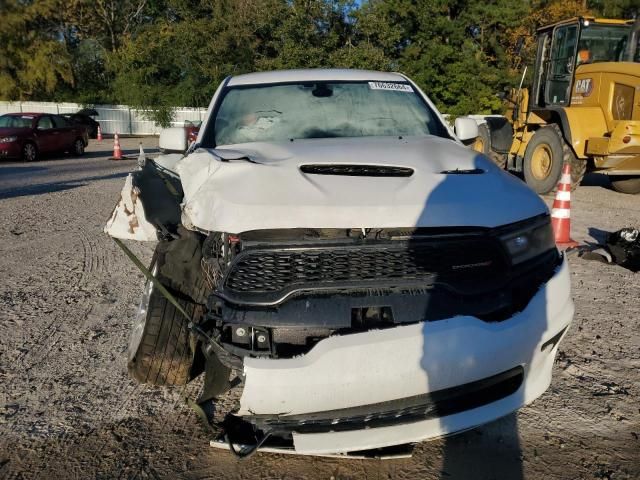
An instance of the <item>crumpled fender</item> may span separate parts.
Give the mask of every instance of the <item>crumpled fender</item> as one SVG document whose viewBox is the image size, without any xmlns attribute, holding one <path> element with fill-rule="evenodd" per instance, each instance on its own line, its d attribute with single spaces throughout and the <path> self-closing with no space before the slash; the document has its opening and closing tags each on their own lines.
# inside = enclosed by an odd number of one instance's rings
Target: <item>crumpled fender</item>
<svg viewBox="0 0 640 480">
<path fill-rule="evenodd" d="M 133 186 L 133 181 L 132 174 L 128 174 L 121 192 L 121 197 L 104 228 L 104 232 L 115 238 L 142 241 L 156 241 L 158 240 L 156 227 L 147 220 L 144 207 L 140 198 L 140 190 Z"/>
</svg>

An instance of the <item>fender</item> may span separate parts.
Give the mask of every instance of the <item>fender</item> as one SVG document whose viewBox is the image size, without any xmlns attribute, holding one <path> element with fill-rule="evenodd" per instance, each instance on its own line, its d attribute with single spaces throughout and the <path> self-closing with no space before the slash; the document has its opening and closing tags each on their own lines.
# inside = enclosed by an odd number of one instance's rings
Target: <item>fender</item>
<svg viewBox="0 0 640 480">
<path fill-rule="evenodd" d="M 148 160 L 140 170 L 130 173 L 127 177 L 118 202 L 104 228 L 104 232 L 115 238 L 142 241 L 156 241 L 163 238 L 175 237 L 181 220 L 181 210 L 180 205 L 183 195 L 182 187 L 179 178 L 176 174 L 164 168 L 152 160 Z"/>
<path fill-rule="evenodd" d="M 491 140 L 491 149 L 499 153 L 508 153 L 511 147 L 513 140 L 513 127 L 506 117 L 484 117 L 489 129 Z"/>
<path fill-rule="evenodd" d="M 565 139 L 572 148 L 575 154 L 579 158 L 587 158 L 586 150 L 587 142 L 590 137 L 603 137 L 608 131 L 606 120 L 604 113 L 598 105 L 594 107 L 564 107 L 548 108 L 547 111 L 553 115 L 557 115 Z M 541 117 L 545 118 L 544 112 L 537 112 Z M 552 117 L 547 120 L 552 122 Z"/>
</svg>

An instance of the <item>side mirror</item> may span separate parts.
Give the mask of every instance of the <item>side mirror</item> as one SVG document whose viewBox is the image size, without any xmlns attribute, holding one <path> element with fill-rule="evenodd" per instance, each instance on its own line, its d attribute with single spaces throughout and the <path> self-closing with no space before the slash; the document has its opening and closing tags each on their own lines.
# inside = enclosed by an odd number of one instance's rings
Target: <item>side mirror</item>
<svg viewBox="0 0 640 480">
<path fill-rule="evenodd" d="M 476 138 L 479 134 L 477 122 L 474 119 L 466 117 L 460 117 L 455 120 L 454 129 L 457 137 L 462 141 L 468 141 Z"/>
<path fill-rule="evenodd" d="M 173 152 L 184 153 L 187 149 L 187 143 L 186 130 L 182 127 L 172 127 L 172 128 L 161 129 L 159 140 L 159 148 L 166 152 Z"/>
</svg>

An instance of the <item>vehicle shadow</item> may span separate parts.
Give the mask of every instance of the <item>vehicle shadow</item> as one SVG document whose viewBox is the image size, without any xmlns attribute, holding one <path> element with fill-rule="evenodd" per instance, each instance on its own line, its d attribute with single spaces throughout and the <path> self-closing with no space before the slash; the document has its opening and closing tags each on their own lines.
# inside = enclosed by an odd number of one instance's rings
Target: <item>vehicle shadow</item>
<svg viewBox="0 0 640 480">
<path fill-rule="evenodd" d="M 585 175 L 580 185 L 583 186 L 597 186 L 611 190 L 612 190 L 610 180 L 608 176 L 600 173 L 590 172 Z"/>
<path fill-rule="evenodd" d="M 536 295 L 535 321 L 528 314 L 510 318 L 512 314 L 487 315 L 482 319 L 469 315 L 451 314 L 451 305 L 456 305 L 456 311 L 468 311 L 471 304 L 484 302 L 502 295 L 515 297 L 517 287 L 505 282 L 504 275 L 493 275 L 492 268 L 498 263 L 480 239 L 473 247 L 447 258 L 446 273 L 433 278 L 429 287 L 429 300 L 424 312 L 422 357 L 418 368 L 423 370 L 429 396 L 426 419 L 430 421 L 426 434 L 442 436 L 442 461 L 439 477 L 445 479 L 505 479 L 516 480 L 524 478 L 518 420 L 515 410 L 526 402 L 527 395 L 525 382 L 536 350 L 547 327 L 545 291 L 539 290 Z M 473 191 L 479 182 L 474 182 L 474 174 L 450 174 L 429 194 L 417 225 L 421 224 L 441 208 L 450 209 L 452 195 L 458 194 L 470 208 L 480 218 L 491 218 L 496 215 L 495 206 Z M 459 274 L 453 272 L 452 262 L 460 263 L 475 279 L 474 283 L 482 286 L 475 300 L 448 288 Z M 425 272 L 432 271 L 431 260 L 421 255 L 414 263 Z M 468 266 L 491 261 L 490 267 Z M 409 247 L 412 252 L 418 251 L 418 241 Z M 482 170 L 482 165 L 476 157 L 475 168 Z M 456 435 L 450 434 L 469 428 L 474 428 Z M 456 225 L 453 217 L 451 227 Z M 510 372 L 503 377 L 496 376 Z M 514 208 L 505 204 L 504 208 Z"/>
<path fill-rule="evenodd" d="M 29 174 L 46 171 L 48 167 L 40 166 L 29 166 L 22 163 L 16 163 L 12 164 L 8 164 L 6 167 L 4 164 L 0 164 L 0 173 L 3 175 L 12 175 Z"/>
<path fill-rule="evenodd" d="M 105 180 L 123 178 L 127 176 L 129 172 L 121 172 L 106 175 L 102 175 L 62 181 L 8 188 L 0 191 L 0 199 L 6 199 L 27 196 L 39 195 L 44 194 L 68 190 L 84 186 L 93 181 Z"/>
<path fill-rule="evenodd" d="M 52 155 L 41 158 L 44 160 L 64 160 L 72 158 L 79 160 L 87 159 L 108 158 L 112 157 L 113 153 L 113 149 L 107 146 L 104 148 L 106 149 L 86 151 L 82 156 L 75 156 L 68 154 L 63 156 L 57 155 Z M 133 157 L 134 155 L 137 159 L 139 152 L 139 148 L 133 149 L 120 149 L 123 156 Z M 154 155 L 159 153 L 159 148 L 150 148 L 144 147 L 145 155 Z"/>
</svg>

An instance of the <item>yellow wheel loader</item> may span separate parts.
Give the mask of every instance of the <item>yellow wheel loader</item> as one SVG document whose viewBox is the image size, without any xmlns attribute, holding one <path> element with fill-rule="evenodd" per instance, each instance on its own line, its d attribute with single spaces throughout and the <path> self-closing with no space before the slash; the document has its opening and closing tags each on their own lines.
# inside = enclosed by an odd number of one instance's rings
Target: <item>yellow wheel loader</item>
<svg viewBox="0 0 640 480">
<path fill-rule="evenodd" d="M 572 168 L 572 187 L 579 185 L 586 171 L 596 171 L 608 175 L 615 190 L 625 193 L 640 193 L 640 22 L 581 17 L 574 18 L 547 26 L 538 30 L 537 41 L 537 55 L 530 88 L 511 89 L 505 99 L 507 106 L 505 116 L 488 116 L 479 121 L 479 136 L 473 148 L 488 155 L 499 165 L 512 171 L 520 172 L 529 186 L 540 194 L 551 192 L 559 181 L 563 163 L 569 163 Z"/>
</svg>

